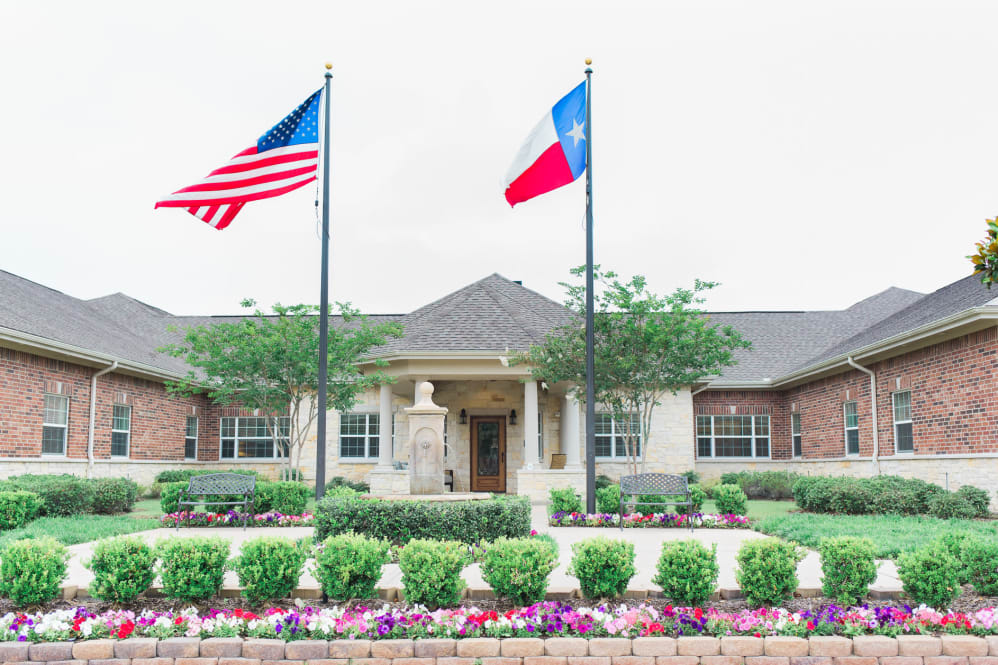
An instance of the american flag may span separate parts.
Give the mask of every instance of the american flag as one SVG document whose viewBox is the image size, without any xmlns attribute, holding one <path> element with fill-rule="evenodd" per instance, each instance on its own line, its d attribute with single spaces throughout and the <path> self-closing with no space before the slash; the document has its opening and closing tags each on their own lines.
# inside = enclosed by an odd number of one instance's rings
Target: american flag
<svg viewBox="0 0 998 665">
<path fill-rule="evenodd" d="M 315 180 L 318 160 L 318 114 L 321 96 L 321 88 L 309 97 L 291 113 L 257 140 L 255 145 L 237 154 L 224 166 L 215 170 L 197 184 L 181 189 L 156 203 L 155 207 L 180 207 L 219 230 L 226 227 L 247 202 L 278 196 L 299 188 Z"/>
</svg>

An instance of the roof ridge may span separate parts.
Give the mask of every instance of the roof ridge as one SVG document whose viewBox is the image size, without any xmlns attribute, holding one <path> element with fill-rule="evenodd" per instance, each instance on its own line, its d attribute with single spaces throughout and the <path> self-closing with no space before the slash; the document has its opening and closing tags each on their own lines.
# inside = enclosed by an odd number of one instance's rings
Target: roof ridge
<svg viewBox="0 0 998 665">
<path fill-rule="evenodd" d="M 538 335 L 538 330 L 533 326 L 528 323 L 522 313 L 515 308 L 510 307 L 509 304 L 513 299 L 489 284 L 483 284 L 483 289 L 489 296 L 502 310 L 506 312 L 510 319 L 517 323 L 528 336 L 536 340 L 543 340 L 543 335 Z M 501 296 L 503 301 L 499 301 Z"/>
</svg>

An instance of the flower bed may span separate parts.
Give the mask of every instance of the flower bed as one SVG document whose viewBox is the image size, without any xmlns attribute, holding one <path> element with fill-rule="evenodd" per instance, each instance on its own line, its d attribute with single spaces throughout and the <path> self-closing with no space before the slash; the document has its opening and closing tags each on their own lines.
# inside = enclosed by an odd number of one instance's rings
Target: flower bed
<svg viewBox="0 0 998 665">
<path fill-rule="evenodd" d="M 182 512 L 163 515 L 160 520 L 162 527 L 174 527 L 180 519 L 180 526 L 213 527 L 243 526 L 245 514 L 231 510 L 225 513 L 194 513 Z M 287 515 L 277 512 L 269 512 L 250 516 L 254 526 L 277 527 L 302 526 L 311 526 L 314 519 L 313 514 L 305 512 L 300 515 Z"/>
<path fill-rule="evenodd" d="M 750 522 L 747 517 L 729 514 L 705 514 L 695 513 L 690 516 L 671 513 L 659 513 L 648 515 L 632 513 L 623 516 L 623 527 L 628 528 L 689 528 L 689 520 L 693 521 L 694 528 L 749 528 Z M 613 513 L 597 513 L 591 514 L 561 511 L 553 513 L 548 521 L 551 526 L 608 527 L 620 527 L 620 516 Z"/>
<path fill-rule="evenodd" d="M 944 613 L 922 607 L 826 607 L 819 611 L 795 613 L 779 609 L 760 609 L 730 614 L 711 609 L 613 605 L 579 608 L 556 602 L 544 602 L 500 614 L 471 607 L 430 612 L 418 607 L 408 609 L 353 607 L 271 609 L 259 615 L 243 610 L 197 612 L 192 608 L 176 612 L 110 610 L 98 615 L 81 608 L 29 614 L 9 613 L 0 618 L 0 641 L 42 642 L 82 639 L 145 637 L 234 637 L 275 638 L 290 641 L 304 639 L 367 639 L 446 638 L 577 637 L 716 636 L 857 636 L 861 635 L 950 634 L 998 635 L 998 608 L 981 609 L 972 614 Z"/>
</svg>

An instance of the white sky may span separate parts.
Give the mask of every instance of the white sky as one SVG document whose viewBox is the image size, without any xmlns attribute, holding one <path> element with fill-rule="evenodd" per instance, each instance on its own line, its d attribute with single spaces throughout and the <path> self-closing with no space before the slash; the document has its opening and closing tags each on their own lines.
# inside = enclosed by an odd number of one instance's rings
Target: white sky
<svg viewBox="0 0 998 665">
<path fill-rule="evenodd" d="M 723 282 L 707 303 L 714 310 L 840 308 L 892 285 L 928 292 L 970 273 L 965 257 L 998 208 L 998 2 L 703 2 L 443 2 L 67 2 L 0 2 L 0 124 L 4 129 L 0 167 L 0 268 L 85 299 L 119 291 L 175 313 L 229 313 L 247 296 L 264 303 L 318 302 L 319 252 L 312 188 L 248 206 L 221 232 L 178 210 L 152 210 L 157 198 L 195 182 L 254 141 L 322 84 L 323 62 L 333 61 L 331 296 L 372 313 L 406 312 L 495 271 L 561 301 L 559 281 L 584 260 L 584 179 L 511 210 L 503 199 L 502 179 L 521 142 L 546 110 L 583 78 L 584 57 L 594 58 L 593 131 L 596 261 L 624 273 L 644 273 L 659 293 L 701 278 Z"/>
</svg>

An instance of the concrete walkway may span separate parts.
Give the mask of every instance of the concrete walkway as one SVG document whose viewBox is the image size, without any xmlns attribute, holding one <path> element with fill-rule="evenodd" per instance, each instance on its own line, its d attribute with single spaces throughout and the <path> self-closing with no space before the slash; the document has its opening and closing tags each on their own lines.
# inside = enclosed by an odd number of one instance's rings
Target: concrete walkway
<svg viewBox="0 0 998 665">
<path fill-rule="evenodd" d="M 661 589 L 652 583 L 662 542 L 690 538 L 690 531 L 681 529 L 627 529 L 622 532 L 616 529 L 573 527 L 551 527 L 547 526 L 546 509 L 543 505 L 533 507 L 532 527 L 542 533 L 549 533 L 559 544 L 559 562 L 551 577 L 549 592 L 553 597 L 566 597 L 578 594 L 578 581 L 565 572 L 572 555 L 571 544 L 599 535 L 626 539 L 635 545 L 637 574 L 629 583 L 628 596 L 638 598 L 658 595 Z M 747 529 L 702 529 L 694 532 L 694 537 L 706 545 L 717 544 L 720 573 L 718 583 L 722 597 L 734 597 L 738 595 L 735 579 L 736 553 L 744 541 L 766 536 Z M 278 536 L 293 539 L 311 536 L 315 530 L 311 527 L 246 529 L 232 528 L 202 528 L 158 529 L 135 534 L 152 544 L 160 539 L 204 535 L 225 537 L 232 542 L 232 556 L 237 554 L 241 545 L 246 539 L 261 536 Z M 82 596 L 93 578 L 92 573 L 82 565 L 91 555 L 93 542 L 69 546 L 71 556 L 65 590 L 67 599 L 75 592 Z M 818 553 L 811 551 L 798 566 L 799 594 L 806 596 L 820 595 L 820 567 Z M 902 589 L 893 561 L 882 561 L 877 579 L 871 588 L 875 595 L 894 595 Z M 482 578 L 479 564 L 473 564 L 465 569 L 463 576 L 467 583 L 469 597 L 475 599 L 491 597 L 491 590 Z M 379 585 L 384 599 L 394 601 L 401 586 L 401 573 L 398 564 L 385 565 Z M 311 561 L 299 582 L 302 597 L 319 597 L 319 587 L 311 571 Z M 225 576 L 223 595 L 237 595 L 238 579 L 234 572 L 228 571 Z"/>
</svg>

